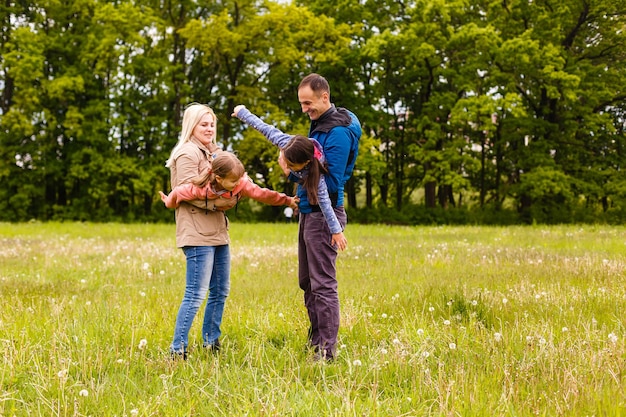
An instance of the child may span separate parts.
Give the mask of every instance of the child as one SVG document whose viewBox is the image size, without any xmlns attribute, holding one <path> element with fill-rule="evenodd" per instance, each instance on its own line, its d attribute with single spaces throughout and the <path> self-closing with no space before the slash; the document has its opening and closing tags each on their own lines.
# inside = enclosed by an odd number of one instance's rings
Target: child
<svg viewBox="0 0 626 417">
<path fill-rule="evenodd" d="M 243 165 L 233 153 L 227 152 L 217 152 L 212 161 L 212 168 L 204 175 L 191 182 L 174 187 L 168 196 L 160 191 L 158 191 L 167 208 L 176 208 L 184 201 L 203 199 L 207 202 L 207 208 L 210 207 L 209 200 L 213 203 L 213 210 L 224 210 L 234 207 L 241 197 L 248 197 L 265 204 L 277 206 L 284 205 L 296 208 L 298 199 L 279 192 L 259 187 L 246 174 Z"/>
<path fill-rule="evenodd" d="M 300 183 L 305 190 L 309 203 L 319 207 L 332 234 L 331 245 L 340 250 L 345 250 L 347 243 L 343 230 L 335 214 L 327 188 L 324 176 L 328 172 L 324 164 L 324 158 L 322 147 L 316 140 L 300 135 L 291 136 L 264 122 L 242 105 L 234 107 L 233 115 L 262 133 L 270 141 L 281 149 L 282 156 L 291 174 L 298 178 Z"/>
</svg>

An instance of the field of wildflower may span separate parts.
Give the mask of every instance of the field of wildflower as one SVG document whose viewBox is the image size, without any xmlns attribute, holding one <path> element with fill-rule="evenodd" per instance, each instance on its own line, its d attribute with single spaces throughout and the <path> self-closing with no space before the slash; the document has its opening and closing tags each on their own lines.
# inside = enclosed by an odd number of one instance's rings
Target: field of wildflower
<svg viewBox="0 0 626 417">
<path fill-rule="evenodd" d="M 184 286 L 184 256 L 174 243 L 174 225 L 141 225 L 66 223 L 0 224 L 0 416 L 546 416 L 626 416 L 626 270 L 626 228 L 601 226 L 468 227 L 397 227 L 378 225 L 349 225 L 346 234 L 350 247 L 337 258 L 341 310 L 340 351 L 333 364 L 314 363 L 305 348 L 308 321 L 297 281 L 297 224 L 246 224 L 231 222 L 232 279 L 223 324 L 223 350 L 217 354 L 203 351 L 200 335 L 201 309 L 190 334 L 190 359 L 172 361 L 167 352 Z"/>
</svg>

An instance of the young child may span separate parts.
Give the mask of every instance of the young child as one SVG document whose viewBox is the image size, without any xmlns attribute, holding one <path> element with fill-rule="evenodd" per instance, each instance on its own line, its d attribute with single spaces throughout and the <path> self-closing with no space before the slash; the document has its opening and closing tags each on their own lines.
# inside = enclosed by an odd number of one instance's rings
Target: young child
<svg viewBox="0 0 626 417">
<path fill-rule="evenodd" d="M 332 235 L 331 244 L 339 250 L 344 250 L 347 246 L 347 241 L 333 208 L 324 177 L 328 172 L 324 164 L 324 158 L 322 147 L 315 139 L 311 139 L 301 135 L 288 135 L 275 127 L 267 124 L 253 114 L 252 114 L 244 105 L 239 105 L 234 108 L 233 115 L 260 132 L 271 142 L 281 149 L 281 154 L 291 174 L 300 180 L 298 181 L 306 191 L 307 198 L 310 204 L 318 206 L 324 217 Z"/>
<path fill-rule="evenodd" d="M 234 207 L 241 197 L 248 197 L 265 204 L 277 206 L 282 205 L 290 206 L 295 209 L 298 201 L 297 197 L 291 197 L 279 192 L 260 187 L 248 177 L 242 163 L 233 153 L 223 151 L 215 154 L 212 163 L 212 168 L 204 175 L 191 182 L 174 187 L 168 196 L 160 191 L 158 191 L 167 208 L 176 208 L 184 201 L 200 199 L 205 199 L 208 210 L 211 205 L 213 210 L 225 210 Z"/>
</svg>

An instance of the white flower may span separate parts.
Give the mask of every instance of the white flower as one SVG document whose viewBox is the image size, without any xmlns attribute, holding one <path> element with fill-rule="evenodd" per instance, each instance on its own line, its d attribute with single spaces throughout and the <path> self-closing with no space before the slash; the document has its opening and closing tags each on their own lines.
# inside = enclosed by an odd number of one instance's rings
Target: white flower
<svg viewBox="0 0 626 417">
<path fill-rule="evenodd" d="M 420 336 L 422 336 L 424 334 L 424 330 L 420 328 L 417 330 L 417 334 Z"/>
<path fill-rule="evenodd" d="M 429 307 L 429 312 L 432 312 L 436 309 L 432 306 Z"/>
<path fill-rule="evenodd" d="M 280 318 L 284 318 L 284 316 L 282 312 L 278 314 L 279 319 Z"/>
<path fill-rule="evenodd" d="M 141 297 L 145 297 L 146 295 L 146 293 L 142 291 L 139 293 Z"/>
<path fill-rule="evenodd" d="M 139 413 L 138 409 L 133 409 L 131 410 L 130 411 L 130 415 L 133 416 L 137 416 Z"/>
<path fill-rule="evenodd" d="M 427 351 L 423 351 L 422 354 L 422 355 L 424 358 L 428 358 L 430 355 L 431 354 Z"/>
<path fill-rule="evenodd" d="M 66 378 L 68 374 L 68 370 L 66 369 L 62 369 L 64 370 L 59 371 L 57 375 L 59 379 L 64 379 Z"/>
<path fill-rule="evenodd" d="M 384 313 L 380 316 L 384 319 L 387 318 L 387 314 L 385 313 Z"/>
<path fill-rule="evenodd" d="M 568 332 L 569 329 L 566 327 L 562 327 L 562 332 Z"/>
<path fill-rule="evenodd" d="M 79 393 L 79 396 L 83 397 L 87 397 L 89 394 L 87 390 L 86 389 L 82 389 Z"/>
<path fill-rule="evenodd" d="M 146 339 L 141 339 L 138 346 L 139 349 L 142 350 L 146 347 L 148 343 Z"/>
<path fill-rule="evenodd" d="M 450 320 L 444 320 L 443 324 L 446 325 L 450 325 L 451 321 L 450 323 Z"/>
<path fill-rule="evenodd" d="M 353 366 L 361 366 L 362 364 L 362 362 L 360 360 L 356 359 L 352 362 Z"/>
<path fill-rule="evenodd" d="M 498 332 L 494 333 L 494 339 L 496 342 L 500 342 L 502 339 L 502 334 Z"/>
<path fill-rule="evenodd" d="M 545 340 L 542 336 L 539 340 L 539 344 L 544 345 L 547 343 L 546 338 Z"/>
<path fill-rule="evenodd" d="M 450 342 L 449 347 L 451 350 L 455 350 L 456 349 L 456 345 L 455 343 L 451 343 Z"/>
<path fill-rule="evenodd" d="M 479 303 L 475 300 L 472 300 L 471 304 L 474 306 L 475 306 Z"/>
<path fill-rule="evenodd" d="M 160 270 L 159 274 L 160 272 L 160 275 L 165 275 L 165 271 L 164 270 Z"/>
<path fill-rule="evenodd" d="M 615 343 L 617 343 L 618 339 L 617 335 L 613 334 L 615 333 L 610 333 L 608 336 L 610 342 Z"/>
<path fill-rule="evenodd" d="M 392 342 L 394 345 L 398 345 L 401 344 L 400 340 L 398 338 L 394 338 Z"/>
<path fill-rule="evenodd" d="M 381 352 L 384 356 L 385 355 L 388 353 L 387 349 L 383 348 L 382 347 Z"/>
<path fill-rule="evenodd" d="M 507 298 L 503 298 L 502 301 L 503 305 L 504 304 L 508 303 L 508 299 Z"/>
<path fill-rule="evenodd" d="M 145 262 L 142 267 L 143 270 L 148 270 L 150 267 L 149 263 Z"/>
</svg>

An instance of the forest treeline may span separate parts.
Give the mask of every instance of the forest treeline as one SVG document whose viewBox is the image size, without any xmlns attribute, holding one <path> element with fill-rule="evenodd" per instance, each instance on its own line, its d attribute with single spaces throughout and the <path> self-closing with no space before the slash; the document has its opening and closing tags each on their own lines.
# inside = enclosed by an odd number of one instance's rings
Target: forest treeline
<svg viewBox="0 0 626 417">
<path fill-rule="evenodd" d="M 619 222 L 626 220 L 626 180 L 622 166 L 626 159 L 626 3 L 622 0 L 354 0 L 268 1 L 246 0 L 199 1 L 187 0 L 38 0 L 5 2 L 0 8 L 2 27 L 0 42 L 0 220 L 173 221 L 172 211 L 164 208 L 156 192 L 169 189 L 169 172 L 163 165 L 177 140 L 184 106 L 194 101 L 210 104 L 218 115 L 218 143 L 236 152 L 257 184 L 290 193 L 293 189 L 278 169 L 276 148 L 230 115 L 235 104 L 243 104 L 265 120 L 290 133 L 307 133 L 309 118 L 300 111 L 296 90 L 301 77 L 313 71 L 324 75 L 331 84 L 332 101 L 357 113 L 364 131 L 354 177 L 346 189 L 350 221 L 405 223 L 508 223 Z M 280 209 L 242 202 L 231 214 L 247 220 L 279 219 Z"/>
</svg>

